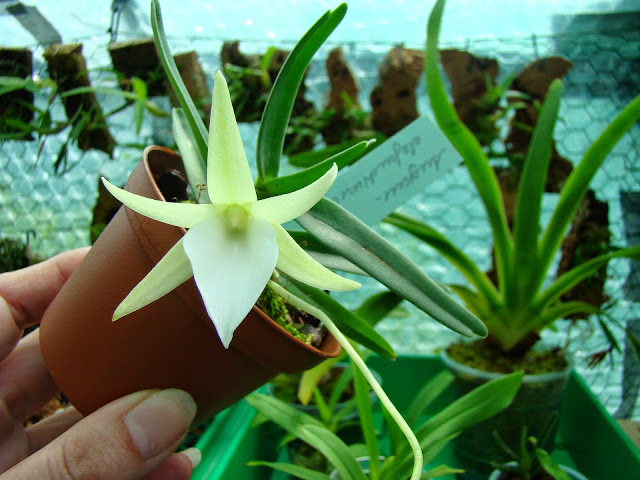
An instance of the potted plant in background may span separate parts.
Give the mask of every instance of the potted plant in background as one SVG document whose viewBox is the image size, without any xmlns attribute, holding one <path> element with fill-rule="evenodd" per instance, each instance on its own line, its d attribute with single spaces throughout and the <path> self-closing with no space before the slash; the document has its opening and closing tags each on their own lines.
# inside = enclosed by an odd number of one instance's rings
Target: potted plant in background
<svg viewBox="0 0 640 480">
<path fill-rule="evenodd" d="M 411 452 L 394 422 L 387 422 L 387 432 L 384 438 L 379 438 L 375 427 L 373 410 L 369 401 L 367 385 L 362 374 L 354 369 L 357 403 L 364 444 L 348 445 L 314 417 L 308 415 L 273 397 L 257 394 L 247 397 L 247 402 L 259 412 L 289 432 L 313 446 L 325 456 L 334 472 L 323 473 L 285 462 L 252 461 L 251 466 L 266 466 L 306 480 L 395 480 L 408 478 L 411 472 Z M 429 464 L 449 441 L 466 428 L 500 411 L 511 402 L 519 387 L 522 375 L 515 373 L 481 386 L 432 415 L 425 417 L 425 412 L 434 400 L 450 386 L 453 375 L 445 371 L 437 375 L 424 385 L 413 399 L 406 413 L 406 420 L 414 429 L 424 456 L 425 463 Z M 427 465 L 428 471 L 423 472 L 421 478 L 432 478 L 462 471 L 443 465 Z M 382 399 L 382 407 L 386 406 L 386 401 Z"/>
<path fill-rule="evenodd" d="M 483 203 L 492 232 L 497 278 L 495 285 L 463 251 L 443 235 L 422 222 L 398 213 L 393 214 L 385 220 L 416 236 L 435 249 L 463 274 L 471 286 L 455 285 L 449 286 L 487 326 L 489 334 L 485 340 L 448 347 L 444 355 L 445 361 L 454 367 L 464 392 L 500 374 L 487 372 L 505 372 L 523 370 L 530 375 L 525 376 L 523 387 L 510 410 L 490 421 L 501 421 L 481 433 L 480 426 L 463 433 L 456 449 L 465 459 L 465 466 L 471 465 L 487 473 L 489 460 L 501 460 L 500 448 L 492 441 L 490 430 L 497 429 L 509 447 L 518 442 L 522 425 L 527 424 L 532 436 L 538 437 L 545 417 L 559 406 L 563 386 L 570 367 L 561 347 L 553 347 L 540 354 L 540 331 L 553 325 L 554 321 L 575 312 L 594 313 L 596 308 L 584 302 L 559 300 L 562 294 L 591 275 L 613 257 L 639 257 L 640 246 L 621 248 L 589 260 L 558 277 L 548 286 L 544 282 L 554 256 L 590 182 L 607 155 L 625 133 L 640 117 L 640 96 L 630 103 L 592 144 L 565 183 L 550 221 L 542 230 L 540 224 L 541 202 L 551 150 L 552 134 L 563 86 L 559 80 L 552 83 L 540 113 L 524 162 L 513 222 L 513 231 L 509 228 L 497 179 L 486 154 L 473 134 L 463 125 L 449 101 L 439 72 L 437 44 L 445 0 L 439 0 L 432 11 L 428 25 L 425 67 L 428 94 L 435 117 L 441 129 L 461 155 Z M 527 399 L 532 399 L 534 408 L 525 412 L 519 405 Z M 477 360 L 472 366 L 465 365 L 465 358 Z M 531 360 L 535 355 L 543 358 L 532 365 Z M 504 432 L 507 425 L 514 426 L 511 434 Z M 493 445 L 488 451 L 479 449 Z M 462 440 L 469 442 L 461 447 Z"/>
<path fill-rule="evenodd" d="M 550 456 L 548 452 L 538 446 L 539 440 L 534 437 L 528 436 L 526 426 L 522 431 L 519 450 L 515 451 L 505 444 L 497 431 L 493 432 L 496 440 L 513 460 L 498 466 L 489 476 L 489 480 L 586 480 L 585 476 L 573 469 L 558 463 Z M 545 434 L 552 433 L 553 429 L 548 429 Z M 549 425 L 554 425 L 552 421 Z"/>
<path fill-rule="evenodd" d="M 395 355 L 390 346 L 365 322 L 323 292 L 324 288 L 350 289 L 358 285 L 330 271 L 304 253 L 280 224 L 296 217 L 323 196 L 341 166 L 355 160 L 368 144 L 360 144 L 311 168 L 287 177 L 277 177 L 283 141 L 295 94 L 313 54 L 344 17 L 346 4 L 322 16 L 291 52 L 275 82 L 262 119 L 257 150 L 258 178 L 253 186 L 223 75 L 216 74 L 211 128 L 208 133 L 185 88 L 168 47 L 157 0 L 152 3 L 152 24 L 160 56 L 182 108 L 173 112 L 175 136 L 183 157 L 162 147 L 150 147 L 123 191 L 105 182 L 111 192 L 132 208 L 122 208 L 103 232 L 85 260 L 44 315 L 41 336 L 42 352 L 54 379 L 80 411 L 87 414 L 120 395 L 146 388 L 180 387 L 192 393 L 199 407 L 195 423 L 203 420 L 241 398 L 279 372 L 299 372 L 339 353 L 341 345 L 381 399 L 387 397 L 337 325 L 344 329 L 352 339 L 389 358 Z M 486 331 L 480 322 L 389 243 L 338 206 L 324 200 L 321 213 L 314 217 L 316 229 L 331 230 L 344 264 L 352 262 L 401 296 L 463 334 L 482 335 Z M 304 343 L 252 306 L 266 284 L 294 310 L 301 310 L 321 321 L 331 334 L 318 349 Z M 413 479 L 422 471 L 419 445 L 405 422 L 387 399 L 386 407 L 409 440 L 415 455 Z M 188 183 L 194 191 L 196 204 L 187 202 Z M 218 270 L 228 270 L 231 279 L 222 278 Z M 119 276 L 134 271 L 127 280 Z M 118 241 L 110 248 L 110 236 Z M 255 269 L 248 261 L 260 262 Z"/>
</svg>

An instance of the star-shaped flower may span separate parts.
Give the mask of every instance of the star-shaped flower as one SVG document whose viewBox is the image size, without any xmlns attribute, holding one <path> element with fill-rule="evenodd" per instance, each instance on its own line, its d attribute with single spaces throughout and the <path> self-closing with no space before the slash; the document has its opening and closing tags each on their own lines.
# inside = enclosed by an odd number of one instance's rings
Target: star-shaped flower
<svg viewBox="0 0 640 480">
<path fill-rule="evenodd" d="M 116 187 L 103 178 L 106 188 L 125 205 L 138 213 L 168 224 L 188 228 L 186 234 L 130 293 L 113 313 L 116 320 L 155 301 L 193 276 L 203 299 L 207 311 L 226 349 L 230 345 L 233 333 L 254 305 L 272 274 L 275 268 L 309 285 L 323 289 L 344 291 L 358 288 L 361 284 L 340 276 L 327 269 L 304 252 L 281 225 L 301 215 L 318 202 L 328 190 L 337 176 L 337 168 L 335 164 L 326 174 L 311 184 L 292 193 L 258 200 L 233 110 L 227 84 L 222 74 L 218 71 L 215 76 L 208 147 L 207 176 L 207 192 L 211 203 L 198 204 L 165 202 L 142 197 Z"/>
</svg>

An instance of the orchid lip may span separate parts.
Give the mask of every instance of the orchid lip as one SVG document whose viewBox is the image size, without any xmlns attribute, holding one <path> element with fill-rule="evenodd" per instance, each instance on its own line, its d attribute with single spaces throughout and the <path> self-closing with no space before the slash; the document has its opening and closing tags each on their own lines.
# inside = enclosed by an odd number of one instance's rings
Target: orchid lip
<svg viewBox="0 0 640 480">
<path fill-rule="evenodd" d="M 243 231 L 247 229 L 249 220 L 249 214 L 246 209 L 242 206 L 237 204 L 230 204 L 224 212 L 224 216 L 226 223 L 230 230 L 235 231 Z"/>
</svg>

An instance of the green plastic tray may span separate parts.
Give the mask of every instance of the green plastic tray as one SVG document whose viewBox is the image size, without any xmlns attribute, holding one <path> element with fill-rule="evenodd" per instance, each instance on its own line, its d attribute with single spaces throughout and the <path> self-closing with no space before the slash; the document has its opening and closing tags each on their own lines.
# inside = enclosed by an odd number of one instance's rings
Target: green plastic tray
<svg viewBox="0 0 640 480">
<path fill-rule="evenodd" d="M 640 478 L 640 452 L 596 398 L 579 375 L 574 372 L 570 378 L 564 400 L 556 441 L 557 447 L 553 454 L 554 458 L 568 466 L 576 468 L 591 480 L 632 480 Z M 273 472 L 267 468 L 246 466 L 247 462 L 258 459 L 274 461 L 278 456 L 277 448 L 280 432 L 270 424 L 263 424 L 254 428 L 251 424 L 256 412 L 245 402 L 241 401 L 219 414 L 197 443 L 203 455 L 202 464 L 194 471 L 193 480 L 217 480 L 228 479 L 251 480 L 274 480 Z M 392 362 L 376 357 L 370 359 L 369 364 L 380 374 L 386 392 L 402 413 L 407 408 L 413 396 L 425 381 L 445 368 L 438 356 L 403 356 Z M 445 449 L 436 460 L 436 464 L 443 463 L 456 467 L 451 451 Z M 440 405 L 433 405 L 434 412 L 442 407 L 443 398 Z"/>
</svg>

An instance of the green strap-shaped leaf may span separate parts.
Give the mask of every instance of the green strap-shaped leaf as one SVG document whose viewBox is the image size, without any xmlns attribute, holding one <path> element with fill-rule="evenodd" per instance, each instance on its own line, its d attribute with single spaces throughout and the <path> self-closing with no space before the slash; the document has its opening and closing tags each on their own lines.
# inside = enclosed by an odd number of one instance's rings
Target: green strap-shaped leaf
<svg viewBox="0 0 640 480">
<path fill-rule="evenodd" d="M 274 178 L 266 182 L 265 189 L 268 195 L 279 195 L 292 192 L 312 183 L 322 176 L 331 168 L 334 163 L 341 169 L 345 166 L 349 165 L 360 159 L 372 142 L 368 142 L 364 141 L 357 144 L 332 156 L 317 164 L 304 170 L 285 176 Z"/>
<path fill-rule="evenodd" d="M 298 386 L 297 398 L 302 405 L 307 405 L 311 399 L 314 390 L 320 381 L 333 367 L 336 363 L 344 358 L 342 354 L 337 357 L 331 358 L 324 361 L 314 367 L 303 372 L 303 373 Z"/>
<path fill-rule="evenodd" d="M 513 373 L 488 382 L 478 387 L 449 405 L 432 417 L 416 431 L 422 450 L 431 454 L 425 456 L 425 462 L 428 463 L 446 443 L 450 439 L 471 426 L 494 415 L 504 409 L 511 403 L 519 388 L 523 377 L 523 373 Z M 397 456 L 393 471 L 387 478 L 403 478 L 410 467 L 411 455 L 409 450 L 404 444 Z M 431 448 L 434 444 L 439 448 Z"/>
<path fill-rule="evenodd" d="M 478 268 L 477 264 L 443 235 L 431 227 L 406 215 L 395 212 L 385 218 L 384 221 L 403 230 L 428 244 L 453 264 L 463 275 L 487 300 L 493 307 L 497 307 L 501 305 L 502 301 L 499 293 L 487 275 Z"/>
<path fill-rule="evenodd" d="M 324 244 L 349 260 L 391 290 L 409 301 L 444 325 L 464 335 L 471 336 L 476 335 L 485 336 L 487 332 L 484 324 L 454 299 L 416 265 L 390 243 L 346 210 L 330 200 L 323 198 L 311 210 L 295 220 Z"/>
<path fill-rule="evenodd" d="M 276 398 L 260 394 L 253 394 L 247 398 L 247 402 L 258 411 L 289 432 L 315 448 L 322 453 L 338 472 L 341 478 L 345 480 L 367 480 L 360 466 L 346 444 L 338 437 L 330 431 L 316 419 L 306 414 Z"/>
<path fill-rule="evenodd" d="M 202 188 L 206 185 L 206 157 L 202 157 L 200 151 L 196 146 L 195 139 L 191 130 L 188 125 L 188 122 L 182 108 L 174 108 L 173 113 L 173 123 L 172 125 L 174 138 L 176 142 L 181 155 L 188 182 L 195 197 L 199 197 L 199 203 L 211 203 L 206 188 Z"/>
<path fill-rule="evenodd" d="M 536 291 L 540 288 L 546 273 L 561 243 L 570 222 L 577 210 L 595 174 L 605 159 L 620 139 L 640 118 L 640 95 L 626 106 L 623 110 L 591 145 L 580 162 L 574 169 L 566 181 L 555 209 L 539 244 L 539 258 Z"/>
<path fill-rule="evenodd" d="M 561 467 L 556 461 L 552 459 L 548 452 L 540 448 L 536 448 L 535 451 L 537 457 L 540 463 L 544 470 L 548 473 L 556 480 L 571 480 L 571 478 Z"/>
<path fill-rule="evenodd" d="M 377 433 L 374 425 L 372 405 L 369 395 L 369 385 L 364 377 L 354 364 L 352 365 L 355 393 L 355 397 L 359 418 L 360 425 L 364 440 L 365 445 L 367 446 L 368 454 L 370 460 L 369 467 L 370 472 L 369 477 L 372 480 L 378 480 L 380 473 L 379 451 L 377 441 Z"/>
<path fill-rule="evenodd" d="M 447 370 L 441 372 L 429 380 L 418 392 L 414 397 L 408 409 L 405 417 L 408 423 L 414 428 L 420 418 L 425 412 L 429 405 L 453 383 L 454 376 Z"/>
<path fill-rule="evenodd" d="M 564 293 L 568 290 L 592 275 L 600 268 L 604 266 L 610 259 L 620 257 L 627 257 L 640 259 L 640 245 L 636 246 L 620 249 L 594 258 L 586 261 L 563 274 L 559 277 L 533 301 L 532 311 L 540 311 L 548 305 L 555 301 Z"/>
<path fill-rule="evenodd" d="M 548 326 L 560 318 L 565 318 L 570 315 L 579 313 L 584 314 L 596 314 L 600 312 L 600 308 L 588 303 L 580 301 L 571 301 L 569 302 L 560 302 L 550 306 L 531 318 L 531 321 L 526 324 L 526 331 L 538 331 Z M 524 334 L 525 330 L 521 333 Z"/>
<path fill-rule="evenodd" d="M 379 146 L 386 138 L 384 135 L 376 133 L 371 135 L 364 135 L 356 139 L 352 139 L 341 143 L 340 144 L 330 145 L 318 150 L 311 150 L 298 153 L 288 156 L 288 160 L 291 165 L 300 168 L 308 168 L 313 166 L 363 141 L 372 142 L 370 141 L 375 141 L 375 146 Z"/>
<path fill-rule="evenodd" d="M 290 292 L 322 310 L 326 315 L 330 317 L 337 326 L 347 337 L 380 355 L 391 360 L 395 359 L 397 355 L 389 343 L 364 320 L 349 310 L 325 292 L 288 277 L 282 277 L 277 281 Z"/>
<path fill-rule="evenodd" d="M 514 221 L 514 246 L 515 258 L 514 262 L 517 266 L 517 273 L 512 280 L 518 285 L 519 300 L 530 298 L 532 285 L 538 284 L 532 278 L 536 272 L 537 266 L 537 242 L 540 225 L 541 204 L 547 178 L 547 174 L 552 152 L 553 133 L 562 94 L 562 82 L 558 79 L 553 82 L 549 88 L 528 149 L 519 183 Z"/>
<path fill-rule="evenodd" d="M 441 465 L 423 473 L 421 480 L 426 480 L 430 479 L 444 476 L 449 475 L 454 475 L 459 473 L 463 473 L 466 471 L 462 469 L 449 467 L 445 465 Z"/>
<path fill-rule="evenodd" d="M 449 101 L 438 66 L 439 57 L 438 40 L 445 1 L 438 0 L 432 11 L 428 22 L 425 61 L 425 67 L 427 90 L 435 118 L 442 131 L 461 155 L 483 202 L 494 237 L 494 249 L 500 290 L 505 293 L 504 298 L 515 298 L 513 292 L 514 284 L 510 281 L 514 269 L 512 255 L 513 245 L 507 221 L 502 197 L 497 178 L 478 140 L 460 120 L 455 110 Z"/>
<path fill-rule="evenodd" d="M 183 81 L 168 44 L 163 24 L 159 0 L 151 0 L 151 24 L 159 57 L 164 68 L 169 81 L 184 112 L 198 148 L 203 158 L 207 158 L 207 150 L 208 136 L 207 129 Z"/>
<path fill-rule="evenodd" d="M 386 316 L 401 303 L 402 297 L 391 291 L 383 291 L 369 297 L 353 312 L 372 326 L 374 326 Z"/>
<path fill-rule="evenodd" d="M 308 468 L 293 464 L 277 462 L 257 461 L 252 461 L 247 464 L 249 466 L 263 466 L 271 468 L 275 470 L 280 471 L 303 480 L 331 480 L 329 475 Z"/>
<path fill-rule="evenodd" d="M 308 66 L 313 56 L 341 21 L 346 13 L 348 5 L 342 4 L 334 10 L 326 12 L 307 32 L 296 45 L 283 65 L 275 81 L 265 107 L 259 130 L 257 142 L 257 165 L 258 177 L 256 181 L 257 187 L 261 188 L 265 182 L 278 176 L 279 167 L 286 131 L 296 96 Z"/>
</svg>

